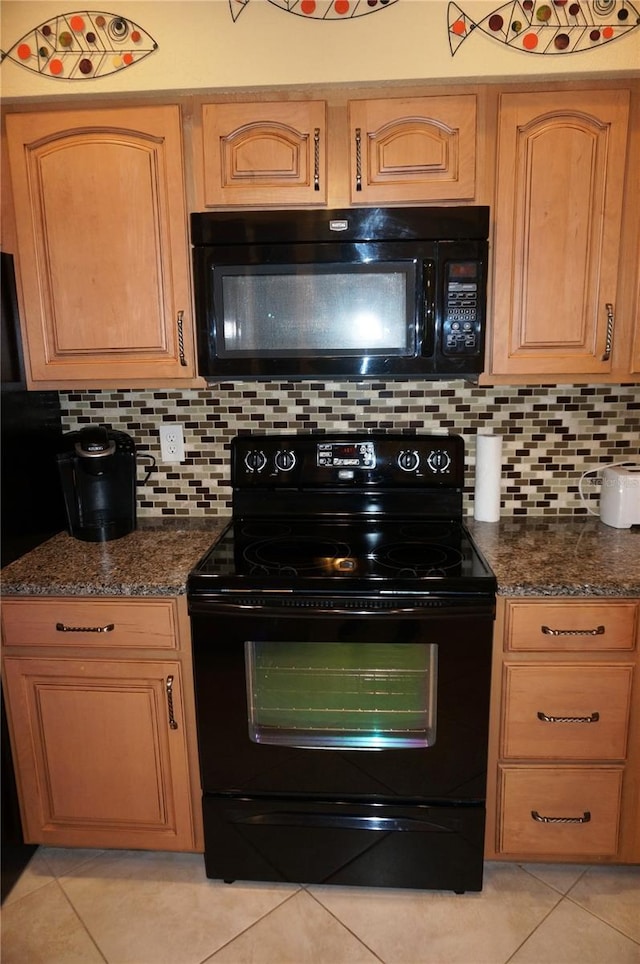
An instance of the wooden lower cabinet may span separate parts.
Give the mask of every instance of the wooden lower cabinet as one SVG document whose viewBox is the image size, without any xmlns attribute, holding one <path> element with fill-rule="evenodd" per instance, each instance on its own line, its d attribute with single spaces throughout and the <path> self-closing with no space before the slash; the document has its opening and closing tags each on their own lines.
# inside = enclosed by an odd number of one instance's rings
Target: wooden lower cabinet
<svg viewBox="0 0 640 964">
<path fill-rule="evenodd" d="M 494 652 L 487 802 L 487 859 L 640 863 L 640 690 L 638 656 L 640 637 L 640 601 L 628 599 L 511 599 L 499 597 Z"/>
<path fill-rule="evenodd" d="M 111 600 L 94 604 L 89 600 L 77 601 L 77 623 L 69 631 L 74 643 L 65 649 L 53 635 L 61 610 L 74 619 L 74 603 L 69 600 L 49 601 L 34 600 L 31 607 L 13 599 L 3 605 L 4 640 L 3 678 L 25 842 L 56 846 L 107 847 L 183 851 L 202 850 L 189 653 L 179 638 L 154 635 L 159 616 L 173 616 L 177 600 L 162 601 L 159 608 L 149 601 L 151 640 L 174 650 L 163 658 L 159 651 L 110 650 L 102 635 L 92 635 L 104 624 L 105 608 L 114 633 L 143 640 L 145 603 Z M 39 639 L 34 638 L 34 624 L 42 627 Z"/>
<path fill-rule="evenodd" d="M 619 846 L 619 821 L 623 768 L 571 767 L 502 767 L 498 769 L 500 802 L 499 849 L 505 855 L 522 853 L 551 860 L 568 860 L 575 857 L 616 856 Z"/>
</svg>

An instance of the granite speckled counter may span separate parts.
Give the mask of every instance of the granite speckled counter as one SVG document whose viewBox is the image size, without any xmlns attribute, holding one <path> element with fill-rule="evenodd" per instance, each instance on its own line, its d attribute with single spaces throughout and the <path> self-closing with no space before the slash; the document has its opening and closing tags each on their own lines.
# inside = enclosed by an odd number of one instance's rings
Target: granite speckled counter
<svg viewBox="0 0 640 964">
<path fill-rule="evenodd" d="M 143 519 L 136 533 L 102 544 L 80 542 L 62 532 L 2 570 L 2 592 L 6 595 L 112 595 L 143 596 L 184 594 L 189 571 L 220 533 L 228 520 L 188 518 L 183 521 Z M 476 542 L 496 574 L 500 594 L 518 596 L 575 596 L 640 597 L 640 529 L 618 530 L 604 525 L 594 518 L 572 517 L 535 517 L 527 519 L 506 519 L 494 524 L 466 520 Z"/>
<path fill-rule="evenodd" d="M 467 522 L 474 539 L 496 575 L 500 594 L 505 595 L 574 597 L 579 596 L 640 597 L 640 528 L 623 530 L 610 527 L 591 517 L 533 517 L 520 519 L 511 518 L 495 523 Z"/>
<path fill-rule="evenodd" d="M 58 534 L 2 570 L 2 595 L 22 595 L 26 594 L 59 596 L 76 595 L 90 596 L 95 595 L 152 596 L 179 595 L 185 593 L 187 576 L 193 566 L 221 533 L 228 519 L 187 519 L 183 521 L 141 520 L 136 531 L 124 537 L 103 543 L 82 542 L 64 533 Z"/>
</svg>

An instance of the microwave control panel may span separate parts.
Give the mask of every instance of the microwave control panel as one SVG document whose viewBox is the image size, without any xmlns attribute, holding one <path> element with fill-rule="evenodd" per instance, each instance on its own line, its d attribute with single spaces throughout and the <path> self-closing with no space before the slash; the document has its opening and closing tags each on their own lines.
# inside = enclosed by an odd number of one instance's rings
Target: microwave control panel
<svg viewBox="0 0 640 964">
<path fill-rule="evenodd" d="M 443 320 L 442 328 L 443 332 L 442 347 L 445 355 L 476 354 L 480 350 L 481 334 L 480 280 L 479 276 L 480 264 L 476 261 L 452 261 L 447 265 L 445 282 Z"/>
</svg>

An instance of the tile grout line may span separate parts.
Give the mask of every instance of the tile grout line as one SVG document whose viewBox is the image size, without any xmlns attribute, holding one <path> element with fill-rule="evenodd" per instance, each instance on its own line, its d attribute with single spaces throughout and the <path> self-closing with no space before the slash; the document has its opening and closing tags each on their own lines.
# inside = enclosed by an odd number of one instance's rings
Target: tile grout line
<svg viewBox="0 0 640 964">
<path fill-rule="evenodd" d="M 571 893 L 569 892 L 565 895 L 566 899 L 581 910 L 588 914 L 640 947 L 640 941 L 621 929 L 620 926 L 615 924 L 583 905 L 575 898 L 571 897 Z"/>
<path fill-rule="evenodd" d="M 386 964 L 386 962 L 357 934 L 332 911 L 328 908 L 312 893 L 303 884 L 303 888 L 308 895 L 310 897 L 325 911 L 335 920 L 349 933 L 370 953 L 382 964 Z"/>
<path fill-rule="evenodd" d="M 247 933 L 258 924 L 264 921 L 276 911 L 283 907 L 300 893 L 304 889 L 301 885 L 297 885 L 299 888 L 275 906 L 241 930 L 230 939 L 226 941 L 200 961 L 199 964 L 207 964 L 207 962 L 212 961 L 219 952 L 225 948 L 233 944 L 238 938 Z"/>
<path fill-rule="evenodd" d="M 56 876 L 55 883 L 62 894 L 66 902 L 79 922 L 82 928 L 89 938 L 105 964 L 109 964 L 108 959 L 105 955 L 85 922 L 64 889 L 57 877 Z"/>
<path fill-rule="evenodd" d="M 563 895 L 554 888 L 547 884 L 546 886 L 560 898 L 556 902 L 542 918 L 519 945 L 515 949 L 503 963 L 504 964 L 509 964 L 515 956 L 545 922 L 558 908 L 565 899 L 565 895 Z"/>
</svg>

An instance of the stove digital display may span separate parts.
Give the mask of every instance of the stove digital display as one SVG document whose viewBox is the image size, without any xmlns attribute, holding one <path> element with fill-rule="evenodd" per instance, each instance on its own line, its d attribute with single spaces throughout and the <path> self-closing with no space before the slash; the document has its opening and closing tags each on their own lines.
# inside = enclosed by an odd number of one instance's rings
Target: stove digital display
<svg viewBox="0 0 640 964">
<path fill-rule="evenodd" d="M 371 469 L 376 467 L 376 457 L 374 443 L 369 441 L 354 443 L 318 443 L 317 450 L 317 467 L 352 467 L 364 469 Z"/>
</svg>

